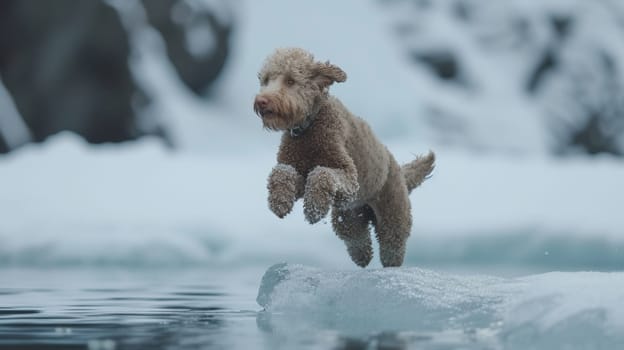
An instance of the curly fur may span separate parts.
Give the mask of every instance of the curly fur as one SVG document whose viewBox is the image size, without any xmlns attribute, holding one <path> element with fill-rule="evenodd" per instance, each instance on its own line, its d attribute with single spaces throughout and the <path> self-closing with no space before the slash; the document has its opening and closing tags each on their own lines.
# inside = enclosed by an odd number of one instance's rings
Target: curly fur
<svg viewBox="0 0 624 350">
<path fill-rule="evenodd" d="M 346 73 L 332 63 L 315 61 L 312 54 L 297 48 L 278 49 L 268 57 L 258 75 L 261 87 L 254 101 L 254 111 L 262 118 L 263 126 L 268 130 L 284 131 L 277 157 L 278 164 L 273 168 L 268 180 L 269 207 L 280 219 L 290 213 L 296 200 L 303 198 L 305 219 L 313 225 L 332 212 L 332 225 L 337 235 L 345 242 L 349 255 L 358 266 L 365 267 L 370 263 L 373 254 L 370 230 L 371 224 L 375 229 L 376 237 L 380 245 L 380 259 L 384 267 L 403 265 L 406 241 L 410 233 L 412 223 L 410 203 L 408 194 L 425 180 L 434 168 L 435 155 L 431 152 L 401 167 L 387 149 L 375 136 L 366 122 L 350 113 L 340 101 L 328 93 L 329 85 L 346 80 Z"/>
</svg>

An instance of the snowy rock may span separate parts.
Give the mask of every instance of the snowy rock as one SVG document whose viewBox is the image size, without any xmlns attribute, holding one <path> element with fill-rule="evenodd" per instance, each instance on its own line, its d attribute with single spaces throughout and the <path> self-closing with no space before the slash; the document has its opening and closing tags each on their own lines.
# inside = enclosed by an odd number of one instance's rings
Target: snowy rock
<svg viewBox="0 0 624 350">
<path fill-rule="evenodd" d="M 420 80 L 419 85 L 428 87 L 415 94 L 425 109 L 417 114 L 438 141 L 479 150 L 504 150 L 519 153 L 546 151 L 558 154 L 577 153 L 595 154 L 602 153 L 622 155 L 624 148 L 623 119 L 619 117 L 624 107 L 622 96 L 624 77 L 621 63 L 624 52 L 619 40 L 624 32 L 621 22 L 624 11 L 621 2 L 608 0 L 598 2 L 553 0 L 533 2 L 519 0 L 495 1 L 453 0 L 428 1 L 380 1 L 406 57 L 414 63 L 409 69 Z"/>
</svg>

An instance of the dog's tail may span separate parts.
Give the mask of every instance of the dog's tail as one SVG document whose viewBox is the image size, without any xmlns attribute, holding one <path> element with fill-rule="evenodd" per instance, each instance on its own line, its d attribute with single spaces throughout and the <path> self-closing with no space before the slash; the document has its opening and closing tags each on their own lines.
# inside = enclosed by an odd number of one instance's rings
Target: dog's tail
<svg viewBox="0 0 624 350">
<path fill-rule="evenodd" d="M 430 175 L 434 169 L 435 165 L 435 155 L 431 150 L 427 155 L 419 156 L 412 161 L 402 166 L 402 172 L 404 176 L 408 188 L 408 192 L 410 192 L 417 187 L 423 183 Z"/>
</svg>

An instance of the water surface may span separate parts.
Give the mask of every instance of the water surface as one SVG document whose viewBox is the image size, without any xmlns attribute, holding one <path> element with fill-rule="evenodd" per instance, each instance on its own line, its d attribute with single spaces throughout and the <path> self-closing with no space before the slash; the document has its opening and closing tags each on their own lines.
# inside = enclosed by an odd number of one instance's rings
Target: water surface
<svg viewBox="0 0 624 350">
<path fill-rule="evenodd" d="M 264 267 L 226 268 L 215 267 L 128 269 L 97 267 L 76 269 L 62 268 L 50 269 L 0 268 L 0 349 L 78 349 L 101 350 L 130 349 L 496 349 L 552 349 L 564 346 L 569 349 L 612 349 L 624 346 L 624 336 L 621 332 L 624 316 L 623 297 L 624 273 L 585 273 L 581 272 L 540 274 L 523 277 L 493 277 L 466 272 L 460 274 L 415 268 L 327 270 L 295 265 L 277 264 L 266 271 Z"/>
<path fill-rule="evenodd" d="M 256 315 L 259 307 L 255 302 L 257 283 L 256 277 L 262 274 L 261 270 L 242 270 L 232 273 L 225 273 L 216 269 L 178 269 L 127 271 L 96 268 L 79 270 L 13 269 L 0 269 L 0 348 L 5 349 L 185 349 L 189 348 L 221 349 L 241 346 L 262 340 L 256 324 Z"/>
</svg>

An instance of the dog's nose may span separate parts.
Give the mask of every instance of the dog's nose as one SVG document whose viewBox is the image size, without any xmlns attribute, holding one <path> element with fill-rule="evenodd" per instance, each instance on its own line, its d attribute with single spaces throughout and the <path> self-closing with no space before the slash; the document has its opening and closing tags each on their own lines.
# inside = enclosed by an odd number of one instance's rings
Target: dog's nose
<svg viewBox="0 0 624 350">
<path fill-rule="evenodd" d="M 257 110 L 258 109 L 264 109 L 266 108 L 268 104 L 268 100 L 264 97 L 260 96 L 256 96 L 254 104 L 255 104 Z"/>
</svg>

